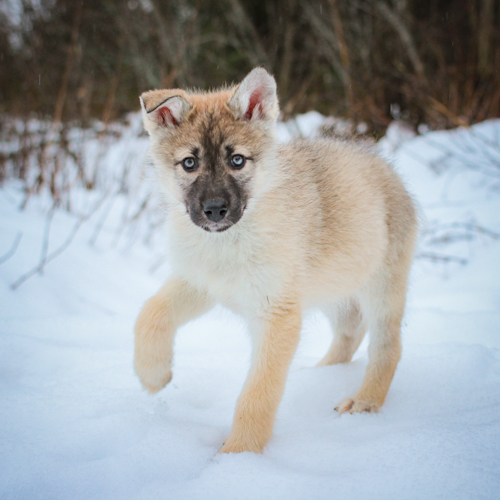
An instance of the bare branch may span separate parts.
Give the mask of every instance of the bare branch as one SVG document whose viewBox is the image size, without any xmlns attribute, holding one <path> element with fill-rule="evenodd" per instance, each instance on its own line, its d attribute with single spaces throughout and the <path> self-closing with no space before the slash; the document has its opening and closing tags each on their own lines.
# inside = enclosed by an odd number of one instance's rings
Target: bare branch
<svg viewBox="0 0 500 500">
<path fill-rule="evenodd" d="M 22 231 L 21 231 L 17 233 L 17 234 L 10 249 L 2 256 L 0 258 L 0 265 L 4 263 L 12 257 L 15 253 L 16 252 L 23 235 Z"/>
<path fill-rule="evenodd" d="M 468 259 L 459 258 L 459 257 L 443 255 L 435 254 L 431 253 L 421 252 L 416 255 L 415 258 L 420 259 L 425 259 L 433 261 L 442 262 L 455 262 L 464 265 L 468 263 Z"/>
<path fill-rule="evenodd" d="M 343 75 L 346 100 L 348 105 L 348 114 L 352 116 L 354 105 L 354 103 L 351 74 L 351 66 L 348 47 L 346 42 L 340 11 L 337 0 L 329 0 L 332 9 L 333 19 L 333 23 L 338 43 L 339 51 L 343 67 L 344 68 Z"/>
<path fill-rule="evenodd" d="M 56 204 L 54 204 L 47 215 L 46 220 L 43 241 L 42 245 L 42 249 L 40 261 L 40 266 L 39 273 L 42 274 L 46 262 L 48 250 L 50 234 L 50 231 L 54 213 L 55 212 Z"/>
<path fill-rule="evenodd" d="M 42 261 L 36 266 L 29 271 L 18 278 L 10 287 L 12 290 L 16 290 L 20 286 L 27 280 L 36 274 L 41 272 L 46 264 L 53 260 L 68 248 L 82 224 L 86 220 L 85 217 L 81 217 L 74 226 L 70 234 L 63 244 L 51 253 Z"/>
<path fill-rule="evenodd" d="M 42 271 L 45 265 L 52 261 L 61 254 L 69 247 L 81 226 L 85 222 L 97 211 L 107 196 L 107 193 L 103 198 L 102 197 L 88 213 L 80 216 L 74 225 L 72 230 L 64 242 L 56 249 L 52 252 L 42 257 L 39 263 L 29 271 L 21 276 L 9 286 L 12 290 L 16 290 L 18 288 L 26 281 L 33 276 Z"/>
<path fill-rule="evenodd" d="M 262 43 L 258 33 L 250 17 L 248 16 L 239 0 L 227 0 L 231 8 L 229 14 L 235 29 L 239 31 L 248 50 L 247 54 L 254 66 L 263 65 L 269 66 L 269 61 L 267 53 Z"/>
<path fill-rule="evenodd" d="M 399 14 L 392 10 L 384 1 L 378 1 L 374 3 L 382 15 L 392 26 L 397 33 L 406 48 L 410 61 L 411 61 L 416 73 L 421 77 L 424 82 L 426 81 L 424 65 L 418 53 L 412 36 L 406 24 Z"/>
<path fill-rule="evenodd" d="M 320 45 L 322 49 L 334 70 L 345 80 L 345 76 L 344 74 L 345 70 L 341 63 L 339 56 L 337 55 L 338 45 L 337 40 L 333 32 L 325 23 L 322 16 L 319 15 L 310 4 L 309 0 L 302 0 L 302 8 L 315 32 L 321 36 L 321 40 L 325 42 Z"/>
</svg>

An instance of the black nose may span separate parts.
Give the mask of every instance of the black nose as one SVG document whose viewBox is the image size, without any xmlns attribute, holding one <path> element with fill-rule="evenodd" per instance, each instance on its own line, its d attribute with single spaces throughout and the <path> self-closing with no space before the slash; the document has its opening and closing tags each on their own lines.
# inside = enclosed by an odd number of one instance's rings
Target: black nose
<svg viewBox="0 0 500 500">
<path fill-rule="evenodd" d="M 205 214 L 208 219 L 214 222 L 217 222 L 223 219 L 227 213 L 227 206 L 225 201 L 221 199 L 214 199 L 216 200 L 211 200 L 205 203 L 203 209 Z"/>
</svg>

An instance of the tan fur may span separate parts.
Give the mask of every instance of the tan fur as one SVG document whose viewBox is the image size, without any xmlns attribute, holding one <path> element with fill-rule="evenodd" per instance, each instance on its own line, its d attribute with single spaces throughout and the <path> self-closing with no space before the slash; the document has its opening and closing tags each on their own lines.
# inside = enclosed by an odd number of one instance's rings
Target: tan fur
<svg viewBox="0 0 500 500">
<path fill-rule="evenodd" d="M 173 337 L 177 327 L 207 310 L 213 303 L 221 303 L 248 320 L 253 342 L 252 363 L 245 386 L 237 404 L 232 431 L 221 452 L 261 451 L 271 436 L 274 419 L 284 389 L 288 368 L 298 343 L 303 309 L 314 306 L 322 308 L 331 320 L 335 335 L 332 346 L 319 365 L 349 362 L 368 328 L 370 333 L 369 362 L 363 383 L 357 394 L 339 404 L 338 412 L 377 411 L 384 402 L 401 353 L 400 328 L 404 311 L 408 274 L 411 262 L 417 226 L 413 203 L 398 177 L 386 163 L 374 154 L 347 142 L 323 139 L 279 145 L 274 136 L 274 108 L 270 105 L 267 119 L 240 120 L 229 103 L 237 88 L 209 94 L 192 94 L 178 90 L 154 91 L 143 95 L 144 120 L 151 137 L 151 154 L 169 204 L 168 230 L 175 276 L 144 307 L 136 323 L 135 369 L 143 385 L 151 392 L 157 392 L 170 381 Z M 198 172 L 188 173 L 174 165 L 192 146 L 201 144 L 201 129 L 206 135 L 209 122 L 211 135 L 229 138 L 240 150 L 253 157 L 242 170 L 229 173 L 244 182 L 250 193 L 248 204 L 239 222 L 222 233 L 205 232 L 192 222 L 186 212 L 183 192 L 197 176 L 208 175 L 203 165 Z M 181 95 L 191 106 L 180 128 L 162 126 L 152 121 L 150 110 L 172 95 Z"/>
</svg>

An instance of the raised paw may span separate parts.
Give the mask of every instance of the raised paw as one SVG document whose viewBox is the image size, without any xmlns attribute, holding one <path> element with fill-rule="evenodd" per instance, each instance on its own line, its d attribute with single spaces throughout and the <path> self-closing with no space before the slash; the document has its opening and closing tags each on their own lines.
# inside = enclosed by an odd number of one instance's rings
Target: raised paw
<svg viewBox="0 0 500 500">
<path fill-rule="evenodd" d="M 354 398 L 347 398 L 334 408 L 340 414 L 347 413 L 360 413 L 364 412 L 375 413 L 379 411 L 380 405 L 373 401 L 361 400 Z"/>
<path fill-rule="evenodd" d="M 149 362 L 142 360 L 136 358 L 134 365 L 135 371 L 145 389 L 152 394 L 158 392 L 170 382 L 172 378 L 172 373 L 169 362 L 156 362 L 149 361 Z"/>
</svg>

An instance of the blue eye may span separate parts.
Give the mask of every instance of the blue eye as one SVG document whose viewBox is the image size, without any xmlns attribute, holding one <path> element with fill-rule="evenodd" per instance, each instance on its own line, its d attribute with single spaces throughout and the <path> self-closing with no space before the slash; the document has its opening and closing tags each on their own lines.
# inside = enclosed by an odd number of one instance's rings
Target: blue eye
<svg viewBox="0 0 500 500">
<path fill-rule="evenodd" d="M 231 166 L 236 169 L 241 169 L 245 165 L 246 159 L 244 156 L 236 154 L 231 157 Z"/>
<path fill-rule="evenodd" d="M 197 161 L 195 158 L 191 157 L 187 157 L 182 160 L 182 165 L 185 171 L 190 172 L 191 172 L 197 169 L 198 165 Z"/>
</svg>

